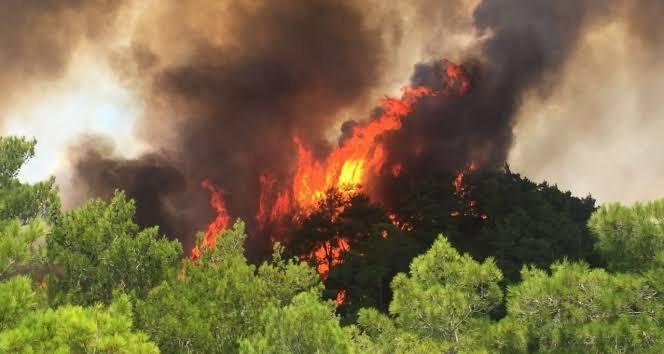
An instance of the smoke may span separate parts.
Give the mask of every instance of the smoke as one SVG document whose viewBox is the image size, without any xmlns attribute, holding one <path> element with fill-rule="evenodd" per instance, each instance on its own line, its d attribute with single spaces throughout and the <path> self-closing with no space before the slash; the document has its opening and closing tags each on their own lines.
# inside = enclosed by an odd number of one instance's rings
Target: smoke
<svg viewBox="0 0 664 354">
<path fill-rule="evenodd" d="M 154 152 L 143 155 L 140 159 L 127 159 L 118 154 L 116 144 L 105 136 L 85 135 L 79 139 L 76 145 L 70 147 L 70 158 L 73 162 L 72 168 L 76 171 L 75 182 L 85 181 L 84 190 L 70 190 L 70 194 L 78 192 L 78 196 L 72 194 L 68 197 L 82 201 L 89 197 L 89 192 L 93 191 L 95 196 L 109 199 L 117 189 L 122 190 L 139 202 L 135 220 L 141 225 L 163 225 L 160 230 L 170 235 L 182 235 L 191 231 L 188 226 L 191 221 L 187 217 L 187 196 L 185 192 L 186 181 L 181 172 L 174 167 L 166 153 Z M 204 214 L 205 200 L 199 200 L 196 211 Z M 193 246 L 188 243 L 186 247 Z"/>
<path fill-rule="evenodd" d="M 259 175 L 269 170 L 277 180 L 286 182 L 293 169 L 296 155 L 292 137 L 296 134 L 323 153 L 327 147 L 326 133 L 337 121 L 339 112 L 363 100 L 381 76 L 382 59 L 385 54 L 379 30 L 368 26 L 359 8 L 344 2 L 290 0 L 285 2 L 239 3 L 218 8 L 215 1 L 176 2 L 145 19 L 144 28 L 169 26 L 158 36 L 148 30 L 133 39 L 131 57 L 120 58 L 120 63 L 131 59 L 136 66 L 124 68 L 142 91 L 150 105 L 139 125 L 140 137 L 159 153 L 128 160 L 119 158 L 107 149 L 97 149 L 95 139 L 81 142 L 73 151 L 71 161 L 76 171 L 75 184 L 94 195 L 105 194 L 114 187 L 126 189 L 137 201 L 138 208 L 155 211 L 143 219 L 158 222 L 166 232 L 186 238 L 196 229 L 202 229 L 212 217 L 207 201 L 208 193 L 199 186 L 203 179 L 209 179 L 224 189 L 226 202 L 233 214 L 251 219 L 257 207 L 259 191 Z M 165 201 L 178 213 L 172 218 Z M 188 225 L 185 233 L 177 225 Z"/>
<path fill-rule="evenodd" d="M 631 202 L 654 198 L 664 193 L 659 177 L 664 173 L 664 163 L 657 153 L 661 148 L 660 133 L 664 127 L 661 118 L 664 113 L 659 99 L 664 88 L 664 67 L 661 58 L 664 53 L 664 32 L 659 28 L 655 19 L 664 15 L 664 4 L 658 1 L 614 2 L 610 4 L 607 17 L 600 23 L 584 32 L 577 47 L 565 63 L 558 81 L 547 98 L 532 93 L 525 96 L 517 116 L 516 139 L 509 159 L 515 168 L 533 178 L 554 181 L 580 195 L 591 193 L 602 202 L 611 201 Z"/>
<path fill-rule="evenodd" d="M 653 151 L 646 146 L 659 144 L 649 132 L 662 130 L 656 119 L 661 113 L 648 98 L 661 93 L 662 82 L 659 74 L 644 80 L 644 71 L 661 74 L 661 57 L 664 32 L 657 23 L 664 13 L 664 4 L 659 1 L 485 1 L 478 2 L 471 15 L 474 28 L 475 46 L 466 47 L 463 63 L 472 76 L 473 88 L 467 96 L 454 100 L 441 96 L 427 99 L 404 124 L 404 128 L 388 138 L 393 161 L 405 161 L 404 168 L 413 180 L 432 173 L 453 171 L 472 161 L 485 168 L 499 167 L 509 158 L 520 171 L 537 178 L 559 181 L 581 194 L 599 190 L 608 198 L 649 198 L 648 188 L 624 186 L 625 180 L 643 179 L 656 186 L 652 172 L 644 171 L 643 160 L 653 160 L 647 156 L 634 160 L 635 136 L 642 136 L 640 152 Z M 417 3 L 434 15 L 445 12 L 452 15 L 436 27 L 448 33 L 456 33 L 467 26 L 467 18 L 459 17 L 465 11 L 450 8 L 448 3 L 436 5 L 425 0 Z M 413 84 L 435 85 L 441 73 L 440 63 L 418 64 L 411 80 Z M 607 37 L 603 47 L 587 48 L 588 36 L 618 24 L 625 29 L 626 36 Z M 607 155 L 621 157 L 620 176 L 607 181 Z M 629 46 L 621 58 L 612 54 L 611 46 Z M 594 146 L 584 149 L 578 145 L 590 137 Z M 650 161 L 647 170 L 661 170 L 657 161 Z M 617 112 L 624 114 L 618 124 L 610 120 Z M 621 80 L 620 76 L 629 71 L 640 74 Z M 598 97 L 598 93 L 607 91 L 610 81 L 612 93 Z M 514 132 L 517 125 L 519 134 L 516 149 Z M 529 115 L 538 115 L 540 119 L 533 123 Z M 551 106 L 564 108 L 552 113 Z M 591 173 L 590 165 L 595 165 L 597 173 Z M 388 183 L 387 190 L 395 189 Z"/>
<path fill-rule="evenodd" d="M 2 70 L 0 77 L 0 126 L 10 105 L 14 105 L 16 100 L 23 99 L 31 94 L 34 87 L 60 78 L 66 71 L 75 52 L 83 43 L 103 40 L 112 27 L 115 19 L 123 5 L 123 1 L 91 0 L 3 0 L 0 4 L 0 44 L 0 66 Z"/>
<path fill-rule="evenodd" d="M 534 90 L 545 96 L 556 83 L 562 66 L 576 46 L 579 37 L 590 21 L 590 7 L 579 1 L 481 1 L 474 10 L 473 17 L 475 29 L 479 33 L 488 33 L 488 38 L 478 44 L 477 50 L 464 60 L 466 70 L 471 77 L 472 88 L 468 95 L 453 99 L 443 94 L 427 100 L 404 122 L 404 128 L 387 139 L 395 161 L 406 161 L 405 169 L 414 179 L 433 173 L 451 172 L 462 168 L 471 161 L 482 167 L 491 168 L 502 166 L 507 159 L 513 140 L 513 127 L 515 123 L 515 114 L 525 93 Z M 411 80 L 413 85 L 436 86 L 446 67 L 437 62 L 417 65 Z"/>
<path fill-rule="evenodd" d="M 404 173 L 414 179 L 434 173 L 455 171 L 471 161 L 485 168 L 500 166 L 507 160 L 514 142 L 514 128 L 529 96 L 542 102 L 557 96 L 560 83 L 586 34 L 620 19 L 624 19 L 629 32 L 643 39 L 641 45 L 648 51 L 662 44 L 656 13 L 662 9 L 658 1 L 555 1 L 533 0 L 493 1 L 418 1 L 402 4 L 373 0 L 361 5 L 356 3 L 303 0 L 225 3 L 216 1 L 200 0 L 162 3 L 142 15 L 127 51 L 114 56 L 116 71 L 141 92 L 147 108 L 138 126 L 139 136 L 153 151 L 132 160 L 117 155 L 109 144 L 99 147 L 99 139 L 87 138 L 73 148 L 70 158 L 74 171 L 74 184 L 83 190 L 82 195 L 108 195 L 113 188 L 123 188 L 137 200 L 141 223 L 158 224 L 169 234 L 186 239 L 212 219 L 207 192 L 199 186 L 206 177 L 223 189 L 231 213 L 249 220 L 255 215 L 259 198 L 259 176 L 268 171 L 278 184 L 290 182 L 297 154 L 291 137 L 298 135 L 322 157 L 330 149 L 329 134 L 350 114 L 365 109 L 378 90 L 393 91 L 396 76 L 402 80 L 404 70 L 418 60 L 410 84 L 440 88 L 444 67 L 437 58 L 444 56 L 462 64 L 473 86 L 466 96 L 440 95 L 423 99 L 404 121 L 403 129 L 383 137 L 391 161 L 403 163 Z M 356 122 L 341 124 L 342 139 Z"/>
</svg>

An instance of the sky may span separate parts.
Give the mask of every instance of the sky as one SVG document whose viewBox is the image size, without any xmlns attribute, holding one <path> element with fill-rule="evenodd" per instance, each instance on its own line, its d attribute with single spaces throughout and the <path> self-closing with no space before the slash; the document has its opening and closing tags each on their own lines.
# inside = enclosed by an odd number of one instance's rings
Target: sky
<svg viewBox="0 0 664 354">
<path fill-rule="evenodd" d="M 664 197 L 664 182 L 661 177 L 664 173 L 664 104 L 660 98 L 664 89 L 664 61 L 652 59 L 640 46 L 639 42 L 627 37 L 623 26 L 619 23 L 613 23 L 588 34 L 567 66 L 562 79 L 552 96 L 545 100 L 538 99 L 535 94 L 525 99 L 517 120 L 515 144 L 510 155 L 510 161 L 514 168 L 533 179 L 551 181 L 579 195 L 590 194 L 602 201 L 618 201 L 627 203 Z"/>
<path fill-rule="evenodd" d="M 513 169 L 536 181 L 546 180 L 581 196 L 590 194 L 601 202 L 618 201 L 629 203 L 664 196 L 664 149 L 662 145 L 664 134 L 664 62 L 661 48 L 656 50 L 630 33 L 627 23 L 618 19 L 592 27 L 584 34 L 550 92 L 544 95 L 534 90 L 521 99 L 514 129 L 515 138 L 508 161 Z M 10 99 L 0 100 L 0 131 L 4 134 L 34 136 L 38 141 L 36 156 L 22 171 L 20 177 L 31 182 L 56 174 L 61 185 L 68 184 L 66 150 L 83 134 L 105 134 L 113 139 L 120 155 L 133 156 L 146 148 L 138 137 L 137 122 L 145 112 L 145 98 L 127 78 L 127 71 L 119 70 L 115 51 L 108 48 L 122 48 L 133 34 L 136 18 L 151 11 L 149 5 L 155 1 L 134 1 L 122 9 L 124 22 L 90 32 L 88 20 L 106 23 L 100 12 L 91 10 L 85 21 L 71 21 L 72 14 L 65 11 L 53 17 L 55 24 L 60 17 L 67 23 L 67 40 L 56 44 L 68 53 L 65 57 L 53 57 L 53 66 L 59 68 L 51 73 L 48 60 L 29 67 L 14 63 L 23 55 L 35 55 L 29 51 L 12 51 L 9 45 L 0 50 L 0 63 L 9 63 L 0 74 L 0 90 Z M 414 63 L 434 57 L 458 59 L 485 35 L 472 30 L 472 12 L 478 1 L 449 1 L 458 4 L 453 16 L 430 19 L 437 24 L 423 23 L 417 16 L 417 9 L 408 7 L 402 10 L 403 24 L 392 60 L 383 74 L 386 78 L 374 90 L 376 100 L 384 94 L 392 94 L 408 81 Z M 187 55 L 187 43 L 159 43 L 177 54 L 174 60 Z M 44 40 L 26 29 L 24 37 L 16 36 L 16 41 Z M 340 123 L 350 114 L 368 108 L 366 104 L 339 117 Z M 0 25 L 0 39 L 5 38 L 1 32 L 10 30 Z M 9 0 L 7 7 L 20 2 Z M 82 38 L 71 40 L 72 33 Z M 25 79 L 29 84 L 14 84 Z M 19 12 L 23 5 L 15 5 Z"/>
<path fill-rule="evenodd" d="M 35 90 L 34 94 L 26 98 L 30 103 L 7 112 L 3 134 L 33 137 L 38 141 L 34 157 L 21 171 L 19 177 L 26 182 L 35 182 L 60 172 L 65 172 L 61 169 L 66 163 L 65 155 L 68 147 L 82 134 L 96 133 L 111 136 L 124 154 L 130 155 L 141 146 L 134 138 L 133 130 L 136 117 L 141 114 L 142 104 L 128 89 L 124 87 L 115 79 L 111 69 L 88 58 L 80 58 L 63 78 L 54 82 L 48 82 Z"/>
</svg>

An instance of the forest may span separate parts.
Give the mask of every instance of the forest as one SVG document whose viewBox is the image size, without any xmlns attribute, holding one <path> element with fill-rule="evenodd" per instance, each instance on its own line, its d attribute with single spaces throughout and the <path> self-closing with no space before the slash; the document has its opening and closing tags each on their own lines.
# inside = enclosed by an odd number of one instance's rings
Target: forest
<svg viewBox="0 0 664 354">
<path fill-rule="evenodd" d="M 664 344 L 664 199 L 624 206 L 616 203 L 597 206 L 591 197 L 578 198 L 547 183 L 536 184 L 505 167 L 502 171 L 475 171 L 464 176 L 462 192 L 451 176 L 421 181 L 399 204 L 401 209 L 388 211 L 357 192 L 349 197 L 331 190 L 315 211 L 305 216 L 287 243 L 275 243 L 271 256 L 246 258 L 246 224 L 239 219 L 196 258 L 189 257 L 178 240 L 162 234 L 157 226 L 143 227 L 135 223 L 136 203 L 120 190 L 109 200 L 93 199 L 76 209 L 62 210 L 54 178 L 33 184 L 24 184 L 16 177 L 22 166 L 34 155 L 35 141 L 19 137 L 1 137 L 0 146 L 0 353 L 15 353 L 465 353 L 594 352 L 598 353 L 663 352 Z M 318 246 L 332 248 L 343 240 L 346 246 L 323 257 L 308 257 Z"/>
</svg>

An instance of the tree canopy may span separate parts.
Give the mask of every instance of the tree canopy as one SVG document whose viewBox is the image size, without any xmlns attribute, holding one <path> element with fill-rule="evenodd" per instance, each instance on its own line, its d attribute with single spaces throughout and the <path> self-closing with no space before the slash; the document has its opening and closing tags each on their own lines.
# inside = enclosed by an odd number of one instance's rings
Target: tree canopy
<svg viewBox="0 0 664 354">
<path fill-rule="evenodd" d="M 145 301 L 140 302 L 137 309 L 140 328 L 146 331 L 164 352 L 195 352 L 218 353 L 238 352 L 241 341 L 251 336 L 265 335 L 275 313 L 299 311 L 300 306 L 312 305 L 306 302 L 290 304 L 298 293 L 312 291 L 319 295 L 321 289 L 318 276 L 315 271 L 304 263 L 282 259 L 282 249 L 277 246 L 272 260 L 257 267 L 249 263 L 244 255 L 245 223 L 238 221 L 219 238 L 214 248 L 205 248 L 201 257 L 194 263 L 186 261 L 182 277 L 168 279 L 150 291 Z M 305 331 L 295 334 L 306 341 L 310 335 L 314 344 L 319 342 L 321 334 L 316 332 L 313 327 L 307 327 Z M 261 346 L 254 347 L 244 343 L 245 350 L 262 352 Z M 291 306 L 283 310 L 282 306 Z M 321 301 L 316 294 L 316 301 Z"/>
<path fill-rule="evenodd" d="M 589 225 L 597 238 L 596 247 L 598 251 L 606 260 L 608 269 L 615 271 L 621 271 L 625 272 L 646 270 L 654 266 L 658 257 L 664 256 L 664 199 L 643 203 L 637 203 L 630 207 L 617 204 L 606 204 L 593 214 L 589 221 Z"/>
<path fill-rule="evenodd" d="M 420 181 L 403 192 L 402 198 L 384 206 L 374 203 L 365 194 L 330 191 L 318 207 L 299 216 L 284 246 L 275 242 L 271 257 L 253 262 L 246 257 L 247 226 L 240 220 L 219 235 L 214 247 L 204 247 L 196 260 L 184 257 L 181 243 L 160 234 L 157 226 L 140 227 L 135 220 L 137 206 L 132 199 L 119 190 L 109 200 L 93 199 L 76 208 L 62 211 L 54 179 L 27 185 L 18 179 L 20 168 L 33 156 L 35 141 L 22 138 L 0 138 L 0 352 L 36 353 L 200 353 L 471 353 L 592 352 L 613 353 L 664 352 L 664 199 L 630 205 L 605 204 L 596 209 L 593 198 L 577 198 L 546 183 L 536 184 L 510 171 L 479 171 L 463 175 L 463 193 L 458 192 L 459 177 L 449 176 Z"/>
<path fill-rule="evenodd" d="M 141 229 L 134 222 L 135 204 L 119 191 L 108 203 L 99 199 L 91 200 L 80 208 L 66 212 L 55 222 L 47 240 L 48 260 L 57 270 L 49 280 L 49 289 L 55 303 L 69 303 L 89 305 L 98 302 L 110 302 L 113 291 L 119 288 L 139 297 L 144 297 L 150 289 L 169 276 L 174 276 L 173 272 L 181 252 L 181 245 L 176 241 L 171 241 L 159 236 L 157 227 Z"/>
<path fill-rule="evenodd" d="M 49 301 L 44 280 L 46 276 L 63 276 L 52 261 L 56 252 L 47 253 L 46 243 L 50 243 L 56 225 L 63 225 L 60 204 L 53 179 L 31 185 L 20 182 L 17 177 L 20 169 L 34 154 L 35 141 L 21 138 L 10 138 L 0 137 L 0 352 L 44 353 L 67 352 L 111 353 L 157 353 L 159 348 L 144 334 L 133 329 L 130 299 L 127 295 L 118 295 L 108 307 L 101 304 L 85 307 Z M 64 238 L 68 239 L 67 247 L 63 247 L 61 257 L 73 258 L 71 254 L 64 255 L 79 241 L 76 234 L 67 234 Z M 105 255 L 97 248 L 91 248 L 88 253 L 95 259 Z M 87 271 L 84 264 L 79 264 L 78 271 Z M 119 283 L 109 283 L 111 287 L 122 288 Z M 81 230 L 83 224 L 78 224 L 71 229 Z M 118 259 L 119 266 L 125 264 L 125 259 Z M 104 279 L 94 279 L 98 282 Z"/>
<path fill-rule="evenodd" d="M 503 276 L 490 258 L 483 263 L 475 262 L 469 255 L 460 255 L 443 236 L 439 237 L 425 254 L 414 259 L 410 266 L 410 274 L 399 273 L 391 282 L 394 296 L 389 308 L 390 319 L 372 309 L 360 310 L 359 323 L 383 350 L 392 351 L 392 346 L 404 350 L 411 345 L 417 347 L 424 342 L 421 352 L 433 350 L 440 351 L 457 351 L 467 347 L 473 347 L 482 330 L 486 330 L 490 324 L 489 312 L 501 303 L 503 295 L 499 283 Z"/>
</svg>

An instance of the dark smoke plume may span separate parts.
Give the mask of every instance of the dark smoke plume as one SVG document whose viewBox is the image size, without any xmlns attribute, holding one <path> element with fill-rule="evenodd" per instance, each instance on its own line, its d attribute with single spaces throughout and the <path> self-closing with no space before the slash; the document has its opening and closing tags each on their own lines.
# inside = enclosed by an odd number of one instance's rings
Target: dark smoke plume
<svg viewBox="0 0 664 354">
<path fill-rule="evenodd" d="M 94 150 L 90 141 L 79 146 L 79 150 L 74 159 L 78 180 L 94 194 L 106 194 L 114 187 L 124 188 L 137 200 L 138 208 L 154 211 L 158 217 L 156 221 L 169 232 L 178 232 L 178 236 L 190 236 L 195 229 L 202 229 L 213 216 L 207 203 L 208 193 L 200 187 L 200 182 L 207 177 L 224 189 L 226 201 L 232 213 L 251 221 L 257 207 L 260 174 L 266 171 L 276 174 L 275 178 L 285 181 L 292 170 L 296 154 L 292 139 L 295 133 L 311 144 L 325 147 L 325 131 L 332 125 L 338 112 L 363 98 L 380 76 L 383 51 L 378 32 L 366 26 L 358 9 L 343 2 L 291 0 L 263 3 L 256 8 L 232 8 L 232 43 L 219 45 L 214 42 L 215 37 L 189 33 L 184 23 L 179 33 L 182 37 L 169 39 L 193 44 L 192 55 L 181 63 L 153 68 L 154 75 L 145 93 L 149 100 L 165 105 L 164 114 L 146 114 L 141 124 L 143 138 L 152 146 L 169 152 L 167 160 L 148 155 L 132 161 L 117 160 L 107 153 Z M 166 210 L 162 200 L 176 200 L 175 207 L 180 217 L 162 217 Z M 139 43 L 135 46 L 149 49 L 151 43 Z M 176 225 L 187 225 L 190 229 L 183 231 Z"/>
<path fill-rule="evenodd" d="M 102 136 L 89 135 L 81 138 L 77 145 L 71 147 L 71 158 L 75 163 L 74 167 L 78 174 L 75 178 L 85 181 L 86 188 L 94 192 L 95 196 L 109 199 L 117 189 L 122 190 L 135 199 L 141 205 L 137 209 L 136 221 L 141 225 L 163 225 L 160 230 L 170 235 L 181 235 L 191 231 L 187 226 L 191 221 L 186 217 L 187 213 L 188 197 L 185 192 L 186 182 L 185 178 L 164 153 L 153 153 L 147 154 L 138 159 L 126 159 L 116 155 L 114 142 Z M 196 212 L 206 214 L 206 200 L 200 200 Z M 188 243 L 184 247 L 190 247 L 193 245 Z"/>
<path fill-rule="evenodd" d="M 544 0 L 504 1 L 483 0 L 474 11 L 474 24 L 478 33 L 487 33 L 490 37 L 481 44 L 479 57 L 468 57 L 464 67 L 471 77 L 472 89 L 468 95 L 455 100 L 442 96 L 426 99 L 405 122 L 402 129 L 388 138 L 392 158 L 396 161 L 406 161 L 404 170 L 415 179 L 433 173 L 459 170 L 471 161 L 485 168 L 501 167 L 507 159 L 513 140 L 513 129 L 516 113 L 525 93 L 534 91 L 543 96 L 548 95 L 558 82 L 567 59 L 571 56 L 583 34 L 592 28 L 616 18 L 625 18 L 640 39 L 656 43 L 663 33 L 652 20 L 652 13 L 663 14 L 664 3 L 657 1 L 605 2 L 569 0 L 555 1 Z M 444 68 L 437 62 L 417 65 L 411 81 L 411 85 L 425 85 L 436 87 Z M 451 9 L 446 5 L 436 5 L 431 1 L 420 2 L 420 8 L 427 8 L 434 14 Z M 418 150 L 417 157 L 412 159 L 414 150 Z"/>
<path fill-rule="evenodd" d="M 456 171 L 471 161 L 490 168 L 503 165 L 512 143 L 514 118 L 519 102 L 526 90 L 539 88 L 544 92 L 553 84 L 565 60 L 574 48 L 584 26 L 589 8 L 579 1 L 482 1 L 474 12 L 475 26 L 479 31 L 493 34 L 481 47 L 482 56 L 481 61 L 468 61 L 464 67 L 471 77 L 472 89 L 468 95 L 455 100 L 443 96 L 426 100 L 404 124 L 404 128 L 389 139 L 395 160 L 406 161 L 411 165 L 404 169 L 414 175 Z M 437 86 L 444 69 L 439 62 L 417 65 L 411 81 L 413 85 Z M 418 159 L 408 159 L 415 147 L 420 150 Z"/>
<path fill-rule="evenodd" d="M 200 2 L 183 2 L 153 16 L 149 23 L 165 32 L 164 37 L 137 36 L 133 45 L 137 70 L 133 79 L 143 89 L 149 109 L 140 123 L 141 137 L 158 152 L 132 160 L 117 158 L 110 151 L 93 148 L 94 142 L 81 143 L 73 158 L 78 181 L 94 195 L 106 195 L 115 187 L 125 188 L 136 200 L 144 223 L 161 225 L 168 232 L 186 238 L 213 218 L 207 203 L 207 192 L 200 188 L 200 181 L 207 177 L 224 189 L 231 214 L 251 221 L 257 209 L 259 185 L 258 176 L 269 170 L 278 181 L 288 182 L 297 156 L 291 139 L 295 133 L 324 154 L 328 146 L 326 135 L 336 122 L 339 112 L 363 100 L 379 83 L 387 56 L 384 31 L 394 32 L 399 23 L 385 27 L 367 25 L 389 21 L 374 20 L 370 7 L 361 7 L 344 1 L 290 0 L 246 5 L 241 2 L 224 9 L 226 27 L 219 28 L 219 20 L 207 15 Z M 636 16 L 642 8 L 619 1 L 527 0 L 498 1 L 484 0 L 478 4 L 469 22 L 459 18 L 464 11 L 451 11 L 451 2 L 417 1 L 419 16 L 433 15 L 421 24 L 444 37 L 447 27 L 471 25 L 483 38 L 466 54 L 463 66 L 471 79 L 471 91 L 463 97 L 438 96 L 424 99 L 406 120 L 402 129 L 385 137 L 390 158 L 403 163 L 406 175 L 416 178 L 435 173 L 456 171 L 472 160 L 485 169 L 503 165 L 513 141 L 514 118 L 524 94 L 532 90 L 546 97 L 585 30 L 618 16 Z M 443 68 L 440 60 L 416 65 L 411 84 L 439 87 Z M 651 15 L 646 22 L 631 21 L 634 30 L 647 37 L 657 22 Z M 659 2 L 646 0 L 630 2 L 647 4 L 646 8 L 660 10 Z M 346 132 L 356 122 L 343 125 Z"/>
</svg>

